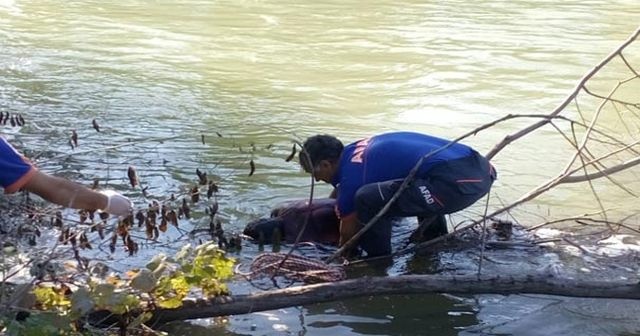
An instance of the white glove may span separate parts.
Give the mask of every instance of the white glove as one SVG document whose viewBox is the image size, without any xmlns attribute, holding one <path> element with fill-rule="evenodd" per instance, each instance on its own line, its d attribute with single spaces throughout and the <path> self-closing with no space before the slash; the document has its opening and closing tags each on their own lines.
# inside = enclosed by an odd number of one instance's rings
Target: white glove
<svg viewBox="0 0 640 336">
<path fill-rule="evenodd" d="M 100 192 L 108 197 L 108 202 L 106 207 L 102 210 L 110 214 L 118 216 L 125 216 L 129 215 L 132 211 L 132 202 L 126 197 L 112 190 L 105 190 Z"/>
</svg>

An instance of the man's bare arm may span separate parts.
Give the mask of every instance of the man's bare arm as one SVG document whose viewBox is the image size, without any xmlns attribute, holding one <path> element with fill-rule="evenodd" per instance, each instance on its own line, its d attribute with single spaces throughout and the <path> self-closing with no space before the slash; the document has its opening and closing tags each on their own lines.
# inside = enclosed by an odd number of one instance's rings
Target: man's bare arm
<svg viewBox="0 0 640 336">
<path fill-rule="evenodd" d="M 345 217 L 341 219 L 340 224 L 340 237 L 339 246 L 342 246 L 352 238 L 360 229 L 358 220 L 355 213 Z"/>
<path fill-rule="evenodd" d="M 77 183 L 58 177 L 52 176 L 42 172 L 37 171 L 34 175 L 24 186 L 25 189 L 32 192 L 53 203 L 72 208 L 93 210 L 96 209 L 105 209 L 108 204 L 108 197 L 101 193 L 92 190 Z"/>
</svg>

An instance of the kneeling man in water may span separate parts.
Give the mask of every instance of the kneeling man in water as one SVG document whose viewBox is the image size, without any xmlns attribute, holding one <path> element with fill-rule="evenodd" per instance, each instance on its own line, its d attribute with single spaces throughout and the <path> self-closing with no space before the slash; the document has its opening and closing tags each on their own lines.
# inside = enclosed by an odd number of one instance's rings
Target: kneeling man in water
<svg viewBox="0 0 640 336">
<path fill-rule="evenodd" d="M 430 235 L 447 233 L 444 215 L 459 211 L 473 204 L 487 193 L 496 177 L 496 172 L 487 159 L 466 145 L 427 135 L 409 132 L 394 132 L 374 136 L 351 143 L 345 147 L 336 137 L 328 135 L 318 135 L 308 138 L 303 146 L 304 153 L 299 154 L 300 163 L 306 172 L 313 174 L 316 181 L 323 181 L 334 186 L 337 214 L 339 218 L 339 246 L 343 245 L 379 212 L 392 197 L 417 163 L 424 157 L 429 156 L 423 160 L 415 176 L 393 204 L 387 213 L 362 235 L 358 244 L 370 257 L 390 254 L 392 221 L 394 217 L 415 217 L 428 219 L 431 224 L 427 229 Z"/>
</svg>

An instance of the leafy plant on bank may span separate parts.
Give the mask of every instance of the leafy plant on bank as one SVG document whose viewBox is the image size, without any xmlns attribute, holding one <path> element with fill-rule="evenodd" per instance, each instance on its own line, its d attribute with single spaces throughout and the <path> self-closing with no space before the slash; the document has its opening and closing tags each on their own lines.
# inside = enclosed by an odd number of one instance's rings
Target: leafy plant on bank
<svg viewBox="0 0 640 336">
<path fill-rule="evenodd" d="M 91 277 L 85 278 L 84 285 L 77 282 L 69 283 L 57 280 L 53 281 L 43 281 L 34 286 L 29 294 L 33 297 L 35 303 L 25 318 L 17 319 L 12 316 L 4 316 L 1 322 L 7 335 L 76 335 L 93 334 L 95 328 L 89 325 L 85 318 L 89 313 L 97 311 L 108 311 L 118 316 L 118 326 L 121 331 L 129 331 L 143 334 L 156 333 L 143 325 L 152 317 L 155 308 L 180 308 L 187 295 L 209 297 L 229 294 L 225 281 L 231 278 L 233 274 L 234 259 L 229 257 L 213 243 L 209 242 L 195 247 L 186 244 L 172 259 L 161 254 L 152 259 L 144 268 L 127 272 L 128 280 L 115 276 L 108 277 L 104 280 Z"/>
</svg>

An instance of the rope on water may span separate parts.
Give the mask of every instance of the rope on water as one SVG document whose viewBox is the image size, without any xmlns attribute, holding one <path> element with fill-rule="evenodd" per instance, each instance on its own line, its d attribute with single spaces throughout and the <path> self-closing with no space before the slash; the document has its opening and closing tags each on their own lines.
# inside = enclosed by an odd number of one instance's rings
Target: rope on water
<svg viewBox="0 0 640 336">
<path fill-rule="evenodd" d="M 331 282 L 344 280 L 346 275 L 342 267 L 329 265 L 320 260 L 307 257 L 295 254 L 279 253 L 263 253 L 256 257 L 251 264 L 249 272 L 245 273 L 237 272 L 251 280 L 262 277 L 267 277 L 280 276 L 293 281 L 301 281 L 307 283 Z"/>
</svg>

